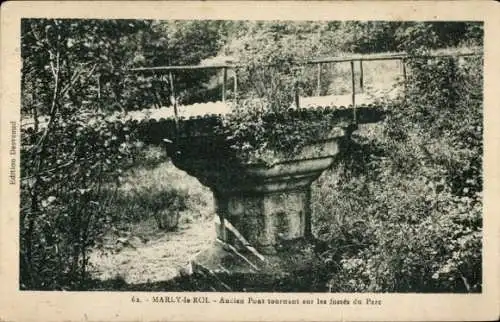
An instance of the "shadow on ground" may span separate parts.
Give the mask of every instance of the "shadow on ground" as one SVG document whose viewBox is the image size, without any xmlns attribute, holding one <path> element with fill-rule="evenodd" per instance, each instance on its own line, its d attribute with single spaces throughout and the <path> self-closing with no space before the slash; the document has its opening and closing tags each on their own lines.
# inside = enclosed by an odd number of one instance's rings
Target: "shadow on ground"
<svg viewBox="0 0 500 322">
<path fill-rule="evenodd" d="M 242 276 L 235 275 L 214 277 L 203 275 L 199 273 L 195 273 L 191 275 L 179 276 L 171 280 L 136 284 L 127 283 L 124 279 L 119 277 L 106 280 L 93 280 L 84 286 L 84 291 L 130 291 L 153 292 L 256 292 L 329 292 L 324 283 L 319 283 L 310 277 L 304 276 L 292 276 L 280 279 L 250 281 Z"/>
</svg>

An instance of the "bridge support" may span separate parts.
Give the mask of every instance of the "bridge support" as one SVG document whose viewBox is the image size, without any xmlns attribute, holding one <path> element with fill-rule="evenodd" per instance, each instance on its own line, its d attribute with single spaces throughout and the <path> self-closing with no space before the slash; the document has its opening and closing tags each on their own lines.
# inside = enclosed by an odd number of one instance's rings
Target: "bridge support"
<svg viewBox="0 0 500 322">
<path fill-rule="evenodd" d="M 248 289 L 263 287 L 265 283 L 275 283 L 276 279 L 292 276 L 296 272 L 309 270 L 315 255 L 311 252 L 314 242 L 311 232 L 311 218 L 310 203 L 312 182 L 318 178 L 324 170 L 331 166 L 339 149 L 340 140 L 346 135 L 344 130 L 337 128 L 332 133 L 331 138 L 305 147 L 292 158 L 282 158 L 272 166 L 240 163 L 214 148 L 213 151 L 197 149 L 195 144 L 208 144 L 200 141 L 182 144 L 192 150 L 173 153 L 173 163 L 179 168 L 198 178 L 201 183 L 209 187 L 214 194 L 215 208 L 218 218 L 216 224 L 217 240 L 192 260 L 192 267 L 194 272 L 212 275 L 226 281 L 238 276 L 238 289 L 244 286 Z"/>
</svg>

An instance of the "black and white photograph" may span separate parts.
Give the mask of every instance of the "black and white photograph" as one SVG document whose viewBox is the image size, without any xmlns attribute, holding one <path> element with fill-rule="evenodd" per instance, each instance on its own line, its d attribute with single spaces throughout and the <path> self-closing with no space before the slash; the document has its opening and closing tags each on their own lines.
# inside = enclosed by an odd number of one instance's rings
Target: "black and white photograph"
<svg viewBox="0 0 500 322">
<path fill-rule="evenodd" d="M 313 304 L 335 306 L 358 304 L 340 294 L 356 294 L 366 307 L 383 305 L 377 294 L 481 295 L 484 291 L 484 91 L 485 24 L 483 20 L 305 19 L 235 19 L 77 18 L 51 17 L 23 17 L 19 23 L 20 91 L 19 118 L 4 124 L 11 155 L 20 154 L 1 175 L 18 187 L 19 198 L 16 260 L 18 292 L 108 294 L 127 294 L 126 302 L 226 304 L 266 305 L 283 308 L 306 304 L 297 294 L 330 294 L 327 300 L 311 297 Z"/>
<path fill-rule="evenodd" d="M 21 29 L 22 81 L 20 289 L 80 290 L 326 292 L 481 292 L 482 169 L 482 52 L 483 26 L 481 22 L 292 21 L 220 21 L 23 19 Z"/>
</svg>

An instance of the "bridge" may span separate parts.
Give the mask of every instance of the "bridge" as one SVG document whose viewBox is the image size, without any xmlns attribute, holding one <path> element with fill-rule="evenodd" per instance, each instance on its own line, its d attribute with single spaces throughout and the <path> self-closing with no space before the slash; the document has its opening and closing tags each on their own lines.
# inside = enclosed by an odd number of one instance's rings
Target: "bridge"
<svg viewBox="0 0 500 322">
<path fill-rule="evenodd" d="M 192 118 L 198 118 L 209 115 L 225 115 L 231 113 L 230 103 L 237 102 L 238 94 L 238 79 L 236 69 L 243 65 L 233 64 L 213 64 L 188 65 L 176 66 L 163 66 L 131 68 L 129 72 L 138 74 L 161 75 L 168 75 L 171 106 L 163 106 L 159 108 L 146 107 L 141 110 L 114 113 L 110 119 L 132 120 L 141 121 L 145 119 L 159 120 L 164 119 L 176 119 L 180 120 Z M 367 93 L 365 89 L 366 85 L 364 67 L 366 63 L 378 61 L 397 61 L 400 65 L 400 76 L 405 84 L 407 77 L 407 62 L 411 59 L 431 59 L 454 58 L 460 61 L 467 57 L 482 56 L 483 52 L 475 48 L 469 49 L 446 51 L 441 50 L 433 51 L 426 55 L 410 55 L 404 52 L 394 53 L 347 55 L 314 59 L 309 61 L 297 62 L 296 65 L 312 65 L 317 67 L 316 90 L 317 95 L 304 97 L 300 96 L 298 87 L 295 96 L 294 108 L 306 108 L 329 107 L 341 109 L 352 107 L 354 114 L 358 106 L 366 106 L 375 104 L 382 99 L 396 99 L 400 94 L 404 94 L 404 88 L 398 87 L 376 93 Z M 194 70 L 218 70 L 222 72 L 220 100 L 184 105 L 179 105 L 176 95 L 175 73 L 180 71 L 185 72 Z M 319 95 L 321 81 L 323 77 L 322 70 L 329 64 L 349 64 L 350 70 L 350 93 L 341 95 Z M 229 70 L 233 70 L 232 85 L 232 91 L 235 95 L 231 100 L 227 94 L 231 86 L 227 76 Z M 23 128 L 33 127 L 34 121 L 31 117 L 20 121 Z M 41 116 L 38 121 L 40 127 L 47 123 L 49 117 Z M 359 75 L 356 80 L 356 71 Z"/>
<path fill-rule="evenodd" d="M 308 253 L 300 251 L 312 247 L 315 243 L 311 230 L 311 184 L 328 168 L 332 166 L 337 154 L 341 152 L 349 138 L 352 127 L 356 128 L 359 124 L 377 122 L 383 117 L 385 106 L 380 106 L 379 100 L 383 97 L 375 97 L 364 92 L 363 63 L 368 61 L 387 60 L 400 60 L 402 79 L 407 79 L 406 60 L 411 59 L 462 58 L 481 54 L 476 52 L 450 54 L 438 53 L 427 56 L 410 56 L 403 53 L 392 54 L 360 55 L 319 59 L 301 63 L 317 66 L 317 93 L 320 94 L 321 71 L 324 64 L 335 63 L 349 63 L 351 73 L 351 93 L 346 95 L 300 97 L 298 89 L 294 94 L 294 104 L 285 112 L 298 119 L 313 121 L 323 118 L 334 120 L 326 138 L 307 144 L 290 157 L 273 150 L 276 161 L 271 164 L 253 164 L 243 163 L 235 158 L 224 139 L 213 133 L 213 126 L 225 115 L 231 113 L 230 105 L 226 94 L 229 69 L 235 69 L 238 65 L 165 66 L 131 69 L 135 73 L 167 73 L 169 79 L 172 108 L 161 108 L 148 112 L 151 120 L 145 130 L 149 132 L 148 137 L 167 138 L 167 151 L 175 166 L 193 176 L 214 193 L 217 238 L 211 246 L 190 261 L 191 271 L 214 279 L 225 285 L 227 276 L 238 276 L 239 284 L 250 288 L 268 283 L 275 283 L 277 278 L 292 276 L 297 272 L 306 273 L 313 258 Z M 220 101 L 188 106 L 178 106 L 173 74 L 179 70 L 193 70 L 198 69 L 222 69 L 222 89 Z M 140 120 L 147 111 L 139 111 L 126 116 L 131 120 Z M 387 96 L 394 100 L 404 89 L 398 88 Z M 237 73 L 233 73 L 233 92 L 238 93 Z M 356 64 L 359 69 L 359 79 L 355 78 Z M 237 93 L 231 103 L 237 103 Z"/>
<path fill-rule="evenodd" d="M 113 114 L 108 121 L 132 124 L 138 127 L 142 137 L 147 141 L 164 144 L 175 166 L 193 176 L 214 193 L 217 238 L 211 246 L 190 261 L 190 271 L 213 278 L 223 285 L 226 276 L 240 276 L 239 282 L 251 288 L 253 284 L 274 283 L 278 277 L 291 276 L 297 272 L 307 272 L 312 259 L 310 254 L 294 250 L 306 249 L 315 243 L 311 230 L 311 184 L 328 168 L 332 166 L 335 159 L 349 140 L 350 132 L 360 124 L 379 122 L 388 106 L 381 106 L 379 100 L 384 97 L 375 97 L 364 92 L 363 64 L 369 61 L 394 60 L 401 62 L 401 77 L 407 79 L 406 61 L 410 59 L 464 58 L 483 54 L 478 52 L 449 53 L 438 53 L 427 56 L 410 56 L 404 53 L 368 55 L 356 55 L 318 59 L 300 63 L 317 66 L 317 84 L 321 84 L 322 70 L 324 64 L 348 63 L 351 71 L 351 94 L 341 95 L 300 97 L 298 89 L 294 94 L 294 104 L 283 112 L 293 118 L 312 121 L 327 118 L 332 122 L 326 137 L 301 147 L 294 156 L 285 156 L 277 151 L 271 151 L 277 160 L 272 164 L 243 163 L 235 158 L 225 139 L 213 131 L 223 117 L 231 113 L 230 103 L 237 103 L 237 94 L 231 102 L 226 95 L 228 87 L 228 69 L 235 69 L 238 65 L 163 66 L 131 69 L 131 73 L 166 73 L 169 79 L 171 107 Z M 220 101 L 178 107 L 174 79 L 174 72 L 198 69 L 222 69 L 222 89 Z M 233 92 L 238 93 L 238 80 L 237 73 L 233 73 Z M 389 98 L 395 99 L 405 88 L 400 88 L 390 93 Z M 359 78 L 354 77 L 358 65 Z"/>
</svg>

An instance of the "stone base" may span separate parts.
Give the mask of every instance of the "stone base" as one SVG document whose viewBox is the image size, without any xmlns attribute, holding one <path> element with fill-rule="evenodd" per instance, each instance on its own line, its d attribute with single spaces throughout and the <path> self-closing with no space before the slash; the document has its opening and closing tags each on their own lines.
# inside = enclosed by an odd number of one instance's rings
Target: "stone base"
<svg viewBox="0 0 500 322">
<path fill-rule="evenodd" d="M 249 252 L 240 252 L 230 245 L 217 241 L 210 247 L 196 256 L 191 262 L 192 271 L 195 275 L 204 277 L 205 281 L 210 279 L 210 284 L 214 286 L 215 291 L 230 291 L 277 292 L 290 291 L 301 292 L 326 291 L 326 282 L 320 274 L 325 270 L 321 270 L 321 261 L 314 255 L 311 244 L 305 245 L 307 241 L 294 241 L 298 244 L 288 249 L 282 249 L 274 255 L 266 255 L 263 260 Z M 302 251 L 297 250 L 302 247 Z"/>
<path fill-rule="evenodd" d="M 291 291 L 317 291 L 315 284 L 325 285 L 318 274 L 325 271 L 321 267 L 321 261 L 315 256 L 311 242 L 311 184 L 327 169 L 331 167 L 346 135 L 345 128 L 333 128 L 325 140 L 319 140 L 303 147 L 292 156 L 276 151 L 267 151 L 276 157 L 276 162 L 270 164 L 241 162 L 233 153 L 224 137 L 187 137 L 168 148 L 174 164 L 180 169 L 195 177 L 204 185 L 210 188 L 214 194 L 215 210 L 219 220 L 216 229 L 219 242 L 197 256 L 192 262 L 192 272 L 202 276 L 201 283 L 205 283 L 207 278 L 209 287 L 214 283 L 216 290 Z"/>
<path fill-rule="evenodd" d="M 225 226 L 229 222 L 248 244 L 253 246 L 264 254 L 274 254 L 276 246 L 283 240 L 291 240 L 310 235 L 310 186 L 300 189 L 295 189 L 284 192 L 253 194 L 229 194 L 224 196 L 219 194 L 213 195 L 216 202 L 216 212 L 223 218 Z M 218 238 L 226 243 L 237 246 L 238 242 L 227 229 L 217 228 Z"/>
</svg>

